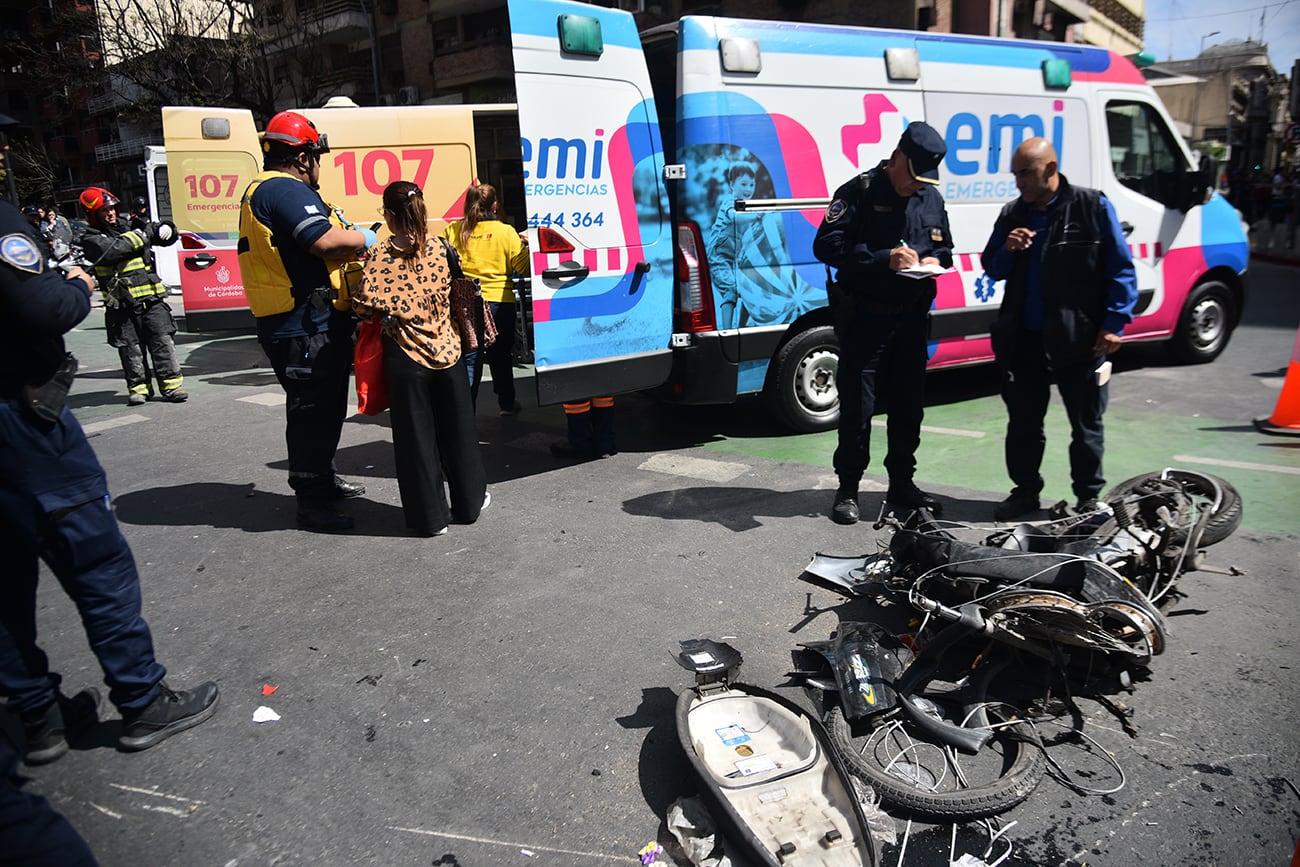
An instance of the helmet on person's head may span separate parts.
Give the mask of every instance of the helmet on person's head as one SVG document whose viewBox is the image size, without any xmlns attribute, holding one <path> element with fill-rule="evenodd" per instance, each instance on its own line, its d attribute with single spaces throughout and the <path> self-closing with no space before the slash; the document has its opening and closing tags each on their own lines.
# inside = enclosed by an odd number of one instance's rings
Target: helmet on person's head
<svg viewBox="0 0 1300 867">
<path fill-rule="evenodd" d="M 287 155 L 302 151 L 317 157 L 329 152 L 327 136 L 319 132 L 314 123 L 301 114 L 291 111 L 283 111 L 270 118 L 265 131 L 259 137 L 263 152 L 269 155 L 277 151 L 281 154 Z"/>
<path fill-rule="evenodd" d="M 92 186 L 85 189 L 81 194 L 79 198 L 81 204 L 89 214 L 95 214 L 105 207 L 112 208 L 119 204 L 120 200 L 104 188 Z"/>
<path fill-rule="evenodd" d="M 28 204 L 21 209 L 23 215 L 28 216 L 40 216 L 40 208 L 37 206 Z"/>
<path fill-rule="evenodd" d="M 147 199 L 141 195 L 134 196 L 132 203 L 132 210 L 140 210 L 148 207 Z"/>
</svg>

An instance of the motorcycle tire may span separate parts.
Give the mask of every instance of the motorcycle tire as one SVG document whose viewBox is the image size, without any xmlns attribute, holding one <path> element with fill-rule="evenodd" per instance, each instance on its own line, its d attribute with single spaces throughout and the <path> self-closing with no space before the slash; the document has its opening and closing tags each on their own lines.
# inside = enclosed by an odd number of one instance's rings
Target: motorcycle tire
<svg viewBox="0 0 1300 867">
<path fill-rule="evenodd" d="M 918 817 L 948 820 L 970 820 L 995 816 L 1026 800 L 1042 780 L 1047 764 L 1040 742 L 1027 723 L 1022 722 L 999 728 L 987 745 L 974 756 L 958 755 L 936 742 L 907 720 L 865 720 L 858 736 L 837 704 L 827 712 L 827 730 L 850 771 L 871 785 L 884 803 Z M 1012 721 L 992 705 L 985 711 L 994 725 Z M 955 757 L 966 779 L 960 782 L 952 764 Z M 974 774 L 977 765 L 982 774 Z"/>
<path fill-rule="evenodd" d="M 1227 538 L 1239 527 L 1243 516 L 1243 504 L 1239 493 L 1229 482 L 1217 476 L 1181 470 L 1168 470 L 1168 477 L 1178 482 L 1189 495 L 1198 500 L 1213 497 L 1216 483 L 1221 491 L 1221 502 L 1207 520 L 1197 544 L 1207 546 L 1212 545 Z M 1137 491 L 1151 480 L 1158 480 L 1164 475 L 1158 471 L 1133 477 L 1117 484 L 1102 498 L 1107 502 Z M 1169 540 L 1177 545 L 1186 541 L 1189 527 L 1180 527 L 1173 530 Z M 1192 512 L 1190 517 L 1194 523 L 1198 513 Z"/>
</svg>

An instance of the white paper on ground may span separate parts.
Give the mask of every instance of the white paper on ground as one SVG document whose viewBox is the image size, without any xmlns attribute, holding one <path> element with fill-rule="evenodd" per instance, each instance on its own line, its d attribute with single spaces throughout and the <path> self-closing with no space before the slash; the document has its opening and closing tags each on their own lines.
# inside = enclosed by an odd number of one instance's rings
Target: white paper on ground
<svg viewBox="0 0 1300 867">
<path fill-rule="evenodd" d="M 262 723 L 270 721 L 276 721 L 280 719 L 280 715 L 270 708 L 266 706 L 259 706 L 253 713 L 252 719 L 256 723 Z"/>
</svg>

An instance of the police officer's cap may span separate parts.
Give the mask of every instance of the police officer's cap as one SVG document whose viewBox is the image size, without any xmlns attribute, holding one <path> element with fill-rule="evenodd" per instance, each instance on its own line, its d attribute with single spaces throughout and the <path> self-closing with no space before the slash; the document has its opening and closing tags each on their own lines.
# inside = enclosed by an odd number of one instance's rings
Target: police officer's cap
<svg viewBox="0 0 1300 867">
<path fill-rule="evenodd" d="M 922 121 L 913 121 L 904 131 L 899 142 L 899 148 L 907 159 L 910 174 L 915 180 L 930 184 L 939 184 L 938 167 L 946 154 L 946 145 L 942 137 L 933 127 Z"/>
</svg>

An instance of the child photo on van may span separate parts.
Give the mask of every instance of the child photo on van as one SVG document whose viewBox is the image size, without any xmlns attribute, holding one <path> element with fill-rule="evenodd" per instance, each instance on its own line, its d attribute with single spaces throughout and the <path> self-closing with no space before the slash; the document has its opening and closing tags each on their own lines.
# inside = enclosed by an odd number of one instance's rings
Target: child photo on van
<svg viewBox="0 0 1300 867">
<path fill-rule="evenodd" d="M 741 315 L 737 282 L 737 253 L 747 242 L 747 235 L 755 225 L 755 215 L 735 212 L 735 200 L 753 199 L 757 184 L 755 169 L 746 162 L 735 162 L 727 169 L 726 178 L 728 189 L 723 195 L 707 241 L 707 256 L 716 296 L 715 305 L 718 330 L 732 329 L 739 326 Z"/>
</svg>

